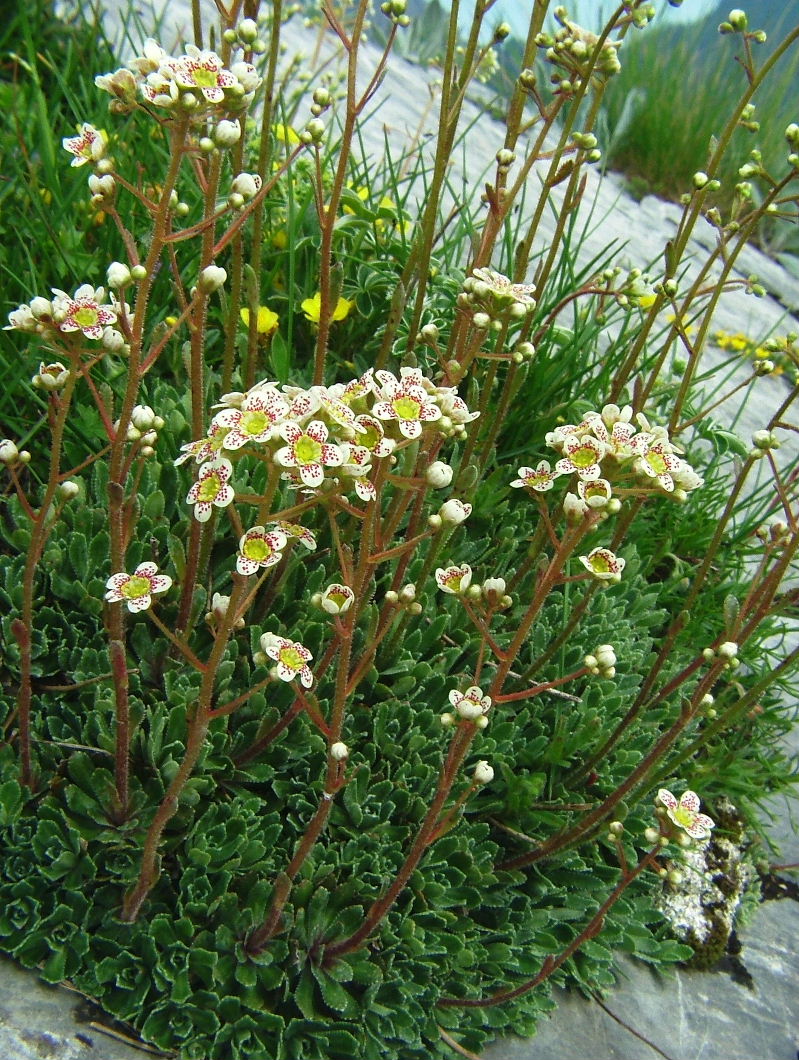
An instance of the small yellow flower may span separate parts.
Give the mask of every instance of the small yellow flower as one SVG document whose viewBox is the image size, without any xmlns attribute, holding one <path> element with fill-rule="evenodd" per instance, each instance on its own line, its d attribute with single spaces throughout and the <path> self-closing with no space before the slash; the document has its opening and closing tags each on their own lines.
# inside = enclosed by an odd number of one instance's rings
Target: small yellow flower
<svg viewBox="0 0 799 1060">
<path fill-rule="evenodd" d="M 321 310 L 321 293 L 317 292 L 312 298 L 307 298 L 301 302 L 301 307 L 307 319 L 313 323 L 318 325 L 320 320 Z M 339 297 L 331 318 L 331 322 L 335 322 L 340 321 L 346 318 L 354 305 L 354 301 Z"/>
<path fill-rule="evenodd" d="M 257 313 L 257 324 L 256 329 L 259 336 L 264 337 L 271 335 L 277 329 L 279 321 L 278 315 L 266 306 L 259 306 Z M 240 315 L 241 319 L 246 328 L 249 328 L 250 318 L 250 312 L 249 308 L 240 308 Z"/>
<path fill-rule="evenodd" d="M 285 124 L 279 123 L 273 126 L 273 131 L 278 141 L 284 143 L 286 146 L 291 147 L 301 142 L 299 136 L 292 126 Z"/>
<path fill-rule="evenodd" d="M 355 191 L 355 193 L 362 202 L 367 202 L 369 195 L 369 189 L 364 186 L 353 188 L 352 182 L 348 182 L 347 188 Z M 343 213 L 353 215 L 355 211 L 348 205 L 343 205 Z"/>
</svg>

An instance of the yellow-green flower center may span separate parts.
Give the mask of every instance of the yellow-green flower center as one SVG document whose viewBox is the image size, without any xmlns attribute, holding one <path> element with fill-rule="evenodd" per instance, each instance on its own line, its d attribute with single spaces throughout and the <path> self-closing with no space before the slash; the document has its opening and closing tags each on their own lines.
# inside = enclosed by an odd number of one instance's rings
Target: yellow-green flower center
<svg viewBox="0 0 799 1060">
<path fill-rule="evenodd" d="M 196 67 L 193 71 L 194 82 L 198 87 L 202 88 L 217 87 L 218 75 L 216 71 L 203 67 Z"/>
<path fill-rule="evenodd" d="M 98 313 L 96 309 L 88 306 L 83 306 L 74 313 L 73 317 L 75 321 L 81 328 L 92 327 L 97 324 L 98 317 Z"/>
<path fill-rule="evenodd" d="M 261 562 L 267 559 L 271 556 L 273 549 L 265 539 L 260 537 L 254 537 L 246 540 L 242 549 L 242 553 L 246 558 L 256 562 Z"/>
<path fill-rule="evenodd" d="M 151 584 L 150 580 L 142 576 L 133 575 L 129 579 L 120 589 L 121 594 L 128 599 L 137 599 L 151 592 Z"/>
<path fill-rule="evenodd" d="M 569 454 L 569 458 L 574 465 L 579 468 L 586 468 L 595 464 L 597 459 L 597 454 L 595 449 L 589 445 L 584 445 Z"/>
<path fill-rule="evenodd" d="M 677 824 L 684 828 L 689 828 L 694 824 L 695 814 L 690 810 L 684 807 L 678 806 L 672 812 L 673 821 L 674 819 Z"/>
<path fill-rule="evenodd" d="M 409 396 L 404 396 L 396 399 L 392 402 L 392 406 L 398 419 L 410 421 L 414 421 L 419 419 L 420 405 L 417 400 Z"/>
<path fill-rule="evenodd" d="M 253 410 L 243 414 L 240 421 L 240 428 L 242 433 L 254 436 L 263 433 L 270 425 L 270 421 L 266 413 L 261 410 Z"/>
<path fill-rule="evenodd" d="M 289 668 L 295 671 L 301 670 L 305 665 L 305 661 L 295 647 L 288 646 L 280 649 L 279 656 L 280 661 Z"/>
<path fill-rule="evenodd" d="M 660 475 L 667 472 L 667 466 L 664 456 L 659 452 L 651 450 L 647 454 L 646 458 L 647 462 L 656 475 Z"/>
<path fill-rule="evenodd" d="M 217 496 L 221 488 L 221 482 L 217 474 L 210 474 L 201 484 L 198 493 L 198 500 L 201 502 L 212 502 Z"/>
<path fill-rule="evenodd" d="M 294 447 L 294 454 L 298 464 L 306 465 L 320 462 L 322 447 L 320 443 L 310 436 L 306 434 L 299 438 Z"/>
<path fill-rule="evenodd" d="M 609 560 L 602 554 L 591 557 L 591 564 L 592 570 L 597 573 L 611 573 L 612 569 Z"/>
<path fill-rule="evenodd" d="M 361 445 L 371 451 L 377 446 L 381 439 L 381 436 L 375 427 L 367 425 L 365 432 L 358 435 L 357 442 Z"/>
</svg>

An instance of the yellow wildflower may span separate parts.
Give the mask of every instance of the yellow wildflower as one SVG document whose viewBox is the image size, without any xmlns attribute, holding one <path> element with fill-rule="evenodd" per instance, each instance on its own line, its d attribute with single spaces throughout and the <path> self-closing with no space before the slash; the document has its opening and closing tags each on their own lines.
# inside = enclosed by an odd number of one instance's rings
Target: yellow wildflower
<svg viewBox="0 0 799 1060">
<path fill-rule="evenodd" d="M 278 141 L 289 147 L 295 146 L 301 142 L 299 136 L 292 126 L 283 123 L 279 123 L 273 126 L 273 131 Z"/>
<path fill-rule="evenodd" d="M 257 312 L 257 320 L 256 329 L 259 336 L 265 337 L 271 334 L 277 329 L 279 321 L 278 315 L 266 306 L 259 306 Z M 246 328 L 249 328 L 250 318 L 250 309 L 245 307 L 240 309 L 240 316 Z"/>
<path fill-rule="evenodd" d="M 307 298 L 301 302 L 301 307 L 307 319 L 313 323 L 318 325 L 320 320 L 321 310 L 321 293 L 317 292 L 312 298 Z M 341 321 L 347 317 L 354 305 L 354 301 L 339 297 L 336 305 L 331 317 L 331 322 Z"/>
</svg>

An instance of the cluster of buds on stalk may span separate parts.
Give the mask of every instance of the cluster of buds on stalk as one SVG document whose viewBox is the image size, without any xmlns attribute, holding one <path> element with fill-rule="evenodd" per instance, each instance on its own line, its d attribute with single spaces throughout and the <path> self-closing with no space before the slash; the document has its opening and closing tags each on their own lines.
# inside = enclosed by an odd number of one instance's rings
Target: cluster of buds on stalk
<svg viewBox="0 0 799 1060">
<path fill-rule="evenodd" d="M 508 277 L 489 268 L 477 268 L 464 282 L 462 291 L 457 298 L 457 304 L 471 314 L 472 322 L 476 328 L 487 330 L 498 331 L 509 321 L 525 319 L 535 308 L 536 303 L 533 297 L 535 290 L 534 285 L 513 283 Z"/>
<path fill-rule="evenodd" d="M 126 434 L 126 441 L 138 443 L 140 455 L 148 457 L 153 455 L 158 438 L 158 432 L 164 428 L 164 419 L 157 415 L 151 407 L 146 405 L 138 405 L 133 408 Z M 114 423 L 115 430 L 119 429 L 119 422 Z"/>
<path fill-rule="evenodd" d="M 758 43 L 765 43 L 768 35 L 762 30 L 750 31 L 747 13 L 741 9 L 731 9 L 726 19 L 719 24 L 718 31 L 721 35 L 742 34 L 745 39 Z"/>
<path fill-rule="evenodd" d="M 585 656 L 584 660 L 584 664 L 592 675 L 596 676 L 600 676 L 611 679 L 615 676 L 617 658 L 613 646 L 608 644 L 602 644 L 597 647 L 594 652 Z"/>
<path fill-rule="evenodd" d="M 422 605 L 416 598 L 416 586 L 412 583 L 407 583 L 398 592 L 393 590 L 388 590 L 385 595 L 386 602 L 395 607 L 399 607 L 411 616 L 416 616 L 422 613 Z"/>
<path fill-rule="evenodd" d="M 739 645 L 733 641 L 726 641 L 715 647 L 708 647 L 702 650 L 702 655 L 706 662 L 710 663 L 721 660 L 727 669 L 735 669 L 740 665 L 740 661 L 738 657 Z"/>
<path fill-rule="evenodd" d="M 263 54 L 267 49 L 267 42 L 259 36 L 258 24 L 253 18 L 244 18 L 237 26 L 225 30 L 222 36 L 224 41 L 234 47 L 238 47 L 247 52 L 254 54 Z"/>
<path fill-rule="evenodd" d="M 565 7 L 557 6 L 553 13 L 560 27 L 554 34 L 542 32 L 537 35 L 535 42 L 538 47 L 544 50 L 546 60 L 566 72 L 565 77 L 558 73 L 553 74 L 552 79 L 560 92 L 569 93 L 577 90 L 588 75 L 608 80 L 622 69 L 617 55 L 623 41 L 604 40 L 597 57 L 595 54 L 600 38 L 594 33 L 585 29 L 569 19 Z"/>
<path fill-rule="evenodd" d="M 406 13 L 407 5 L 407 0 L 385 0 L 380 6 L 380 10 L 393 24 L 403 28 L 407 27 L 410 23 L 411 19 Z"/>
<path fill-rule="evenodd" d="M 14 468 L 28 464 L 31 459 L 31 455 L 29 451 L 25 450 L 19 450 L 15 442 L 10 439 L 4 439 L 0 441 L 0 462 L 10 468 Z"/>
</svg>

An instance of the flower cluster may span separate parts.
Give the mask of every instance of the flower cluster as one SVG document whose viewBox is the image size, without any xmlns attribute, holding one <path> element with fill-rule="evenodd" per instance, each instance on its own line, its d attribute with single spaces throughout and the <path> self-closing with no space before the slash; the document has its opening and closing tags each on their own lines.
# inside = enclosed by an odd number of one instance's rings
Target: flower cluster
<svg viewBox="0 0 799 1060">
<path fill-rule="evenodd" d="M 213 506 L 224 507 L 235 498 L 229 482 L 237 454 L 248 449 L 266 453 L 292 487 L 309 492 L 351 485 L 362 501 L 374 500 L 375 489 L 371 476 L 375 463 L 420 437 L 427 428 L 446 435 L 463 435 L 466 424 L 476 417 L 452 388 L 435 386 L 419 369 L 401 368 L 399 378 L 389 371 L 371 371 L 350 382 L 304 389 L 263 380 L 245 393 L 224 394 L 205 437 L 185 444 L 176 464 L 193 458 L 200 466 L 198 477 L 186 499 L 195 506 L 195 517 L 202 521 L 209 519 Z"/>
<path fill-rule="evenodd" d="M 124 336 L 112 327 L 120 314 L 128 308 L 112 299 L 112 304 L 105 304 L 105 288 L 83 284 L 72 296 L 54 287 L 52 300 L 37 295 L 29 304 L 22 304 L 8 315 L 9 323 L 5 329 L 45 335 L 57 333 L 63 336 L 74 334 L 94 341 L 101 340 L 106 348 L 113 351 L 120 351 L 124 346 Z"/>
<path fill-rule="evenodd" d="M 561 455 L 553 469 L 545 459 L 534 468 L 524 466 L 518 469 L 518 477 L 510 484 L 515 487 L 526 487 L 538 493 L 551 489 L 556 477 L 577 476 L 577 496 L 569 494 L 567 508 L 576 514 L 582 514 L 593 508 L 612 508 L 613 490 L 624 493 L 649 491 L 653 486 L 682 500 L 688 492 L 702 486 L 703 480 L 679 454 L 680 449 L 670 440 L 666 428 L 651 425 L 642 413 L 635 417 L 640 431 L 632 423 L 632 408 L 608 404 L 599 412 L 588 412 L 579 424 L 565 424 L 546 435 L 546 444 Z"/>
<path fill-rule="evenodd" d="M 533 285 L 513 283 L 508 277 L 489 268 L 478 268 L 464 281 L 463 289 L 457 300 L 459 306 L 471 312 L 473 324 L 477 327 L 499 331 L 505 321 L 522 319 L 534 310 L 536 303 L 533 297 L 535 290 Z"/>
<path fill-rule="evenodd" d="M 134 58 L 124 67 L 95 79 L 96 86 L 114 97 L 114 109 L 122 111 L 131 109 L 141 98 L 148 104 L 165 109 L 204 116 L 211 112 L 227 112 L 243 110 L 250 104 L 261 81 L 254 67 L 246 62 L 236 62 L 228 70 L 216 52 L 187 45 L 183 55 L 176 57 L 169 55 L 154 39 L 147 39 L 142 54 Z"/>
</svg>

